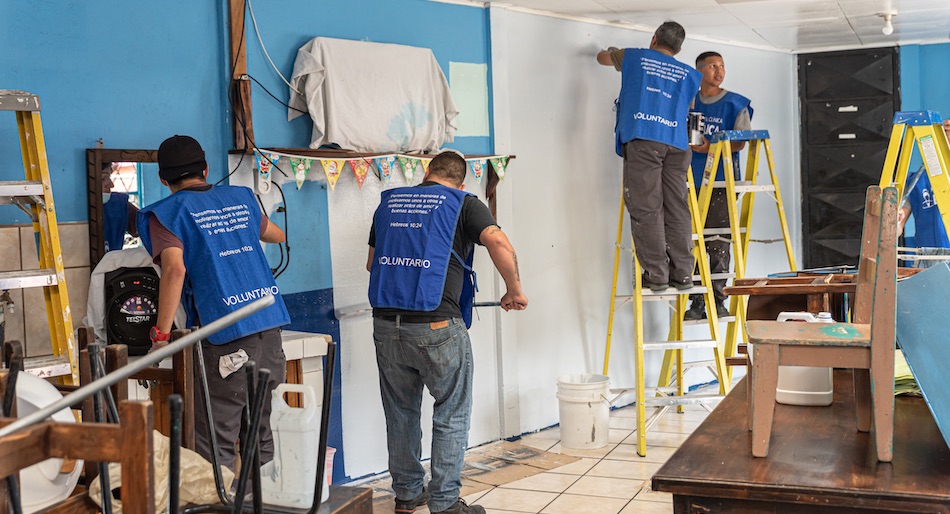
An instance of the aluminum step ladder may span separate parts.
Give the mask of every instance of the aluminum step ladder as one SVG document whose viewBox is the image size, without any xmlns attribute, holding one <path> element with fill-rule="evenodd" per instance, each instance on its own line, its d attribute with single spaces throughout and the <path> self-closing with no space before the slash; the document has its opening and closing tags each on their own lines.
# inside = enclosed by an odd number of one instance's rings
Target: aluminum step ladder
<svg viewBox="0 0 950 514">
<path fill-rule="evenodd" d="M 732 263 L 733 271 L 720 278 L 740 279 L 745 277 L 750 242 L 767 243 L 783 242 L 790 272 L 797 268 L 778 180 L 776 174 L 768 130 L 743 130 L 739 131 L 723 131 L 709 135 L 710 146 L 699 191 L 699 225 L 705 227 L 713 189 L 725 189 L 729 216 L 729 228 L 704 229 L 704 235 L 711 235 L 731 243 L 733 256 Z M 740 335 L 747 343 L 744 329 L 748 300 L 746 296 L 730 296 L 728 321 L 725 338 L 725 355 L 732 365 L 736 365 L 746 360 L 737 357 Z M 756 194 L 764 193 L 773 198 L 782 235 L 782 239 L 752 239 L 752 218 Z M 748 151 L 744 180 L 737 180 L 732 148 L 732 142 L 748 142 Z M 770 183 L 759 183 L 759 164 L 762 160 L 763 152 L 768 168 Z M 725 181 L 714 181 L 721 162 Z M 731 365 L 725 372 L 731 384 L 732 370 Z"/>
<path fill-rule="evenodd" d="M 38 243 L 39 270 L 0 272 L 0 291 L 37 287 L 43 289 L 53 355 L 24 359 L 25 371 L 41 377 L 61 377 L 66 385 L 79 385 L 78 363 L 75 353 L 75 338 L 66 284 L 64 264 L 57 223 L 46 151 L 40 116 L 40 101 L 37 95 L 17 90 L 0 90 L 0 111 L 14 111 L 18 128 L 25 180 L 0 182 L 0 204 L 14 204 L 31 218 Z"/>
<path fill-rule="evenodd" d="M 729 381 L 719 380 L 719 394 L 687 394 L 683 377 L 688 370 L 715 366 L 714 372 L 718 380 L 726 370 L 706 251 L 698 216 L 697 197 L 690 177 L 687 184 L 694 242 L 693 255 L 700 271 L 700 285 L 686 290 L 671 288 L 661 292 L 644 289 L 642 282 L 642 271 L 632 239 L 630 249 L 634 266 L 634 283 L 632 294 L 618 294 L 618 277 L 622 258 L 624 221 L 627 217 L 622 192 L 621 194 L 614 259 L 614 264 L 603 372 L 608 375 L 615 312 L 620 305 L 630 302 L 634 307 L 635 383 L 633 387 L 615 389 L 611 392 L 626 392 L 632 389 L 635 394 L 637 449 L 638 456 L 646 456 L 646 433 L 671 406 L 681 410 L 684 405 L 708 405 L 719 402 L 728 392 Z M 645 341 L 643 315 L 644 302 L 665 301 L 672 309 L 669 337 L 664 341 Z M 707 320 L 710 336 L 702 339 L 683 339 L 683 319 L 689 294 L 703 294 L 706 300 Z M 646 352 L 664 351 L 657 387 L 647 387 L 645 383 L 644 357 Z M 684 362 L 684 350 L 711 349 L 713 358 L 708 361 Z M 646 407 L 653 409 L 648 417 Z"/>
</svg>

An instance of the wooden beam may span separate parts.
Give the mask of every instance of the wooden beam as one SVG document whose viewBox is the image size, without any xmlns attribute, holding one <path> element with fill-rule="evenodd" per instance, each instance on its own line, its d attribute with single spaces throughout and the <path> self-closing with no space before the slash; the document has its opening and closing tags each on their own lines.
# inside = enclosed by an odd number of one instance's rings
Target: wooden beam
<svg viewBox="0 0 950 514">
<path fill-rule="evenodd" d="M 247 74 L 246 43 L 246 27 L 245 4 L 244 0 L 229 0 L 230 58 L 229 62 L 232 66 L 230 72 L 228 93 L 231 107 L 234 133 L 234 148 L 251 154 L 253 147 L 253 132 L 250 81 L 241 77 Z"/>
</svg>

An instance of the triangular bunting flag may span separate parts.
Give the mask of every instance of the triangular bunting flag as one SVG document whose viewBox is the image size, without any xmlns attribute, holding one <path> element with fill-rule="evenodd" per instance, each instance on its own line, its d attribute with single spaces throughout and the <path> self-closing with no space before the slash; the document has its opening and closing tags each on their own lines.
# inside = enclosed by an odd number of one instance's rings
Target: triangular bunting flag
<svg viewBox="0 0 950 514">
<path fill-rule="evenodd" d="M 392 168 L 396 159 L 392 155 L 380 157 L 374 158 L 374 162 L 380 173 L 381 178 L 384 184 L 392 184 Z"/>
<path fill-rule="evenodd" d="M 476 178 L 477 183 L 481 184 L 480 183 L 484 175 L 484 170 L 487 163 L 487 159 L 476 159 L 468 161 L 469 166 L 473 173 Z"/>
<path fill-rule="evenodd" d="M 332 190 L 334 189 L 345 161 L 343 160 L 321 160 L 329 184 Z"/>
<path fill-rule="evenodd" d="M 433 159 L 421 159 L 421 162 L 423 167 L 424 173 L 427 173 L 428 169 L 429 166 L 432 160 Z"/>
<path fill-rule="evenodd" d="M 301 188 L 310 170 L 312 163 L 312 159 L 302 158 L 288 158 L 294 175 L 298 191 Z"/>
<path fill-rule="evenodd" d="M 503 180 L 505 175 L 507 164 L 509 160 L 509 156 L 502 156 L 495 158 L 489 159 L 489 161 L 499 179 Z"/>
<path fill-rule="evenodd" d="M 398 158 L 404 173 L 407 183 L 411 183 L 413 178 L 414 172 L 418 164 L 419 160 L 411 157 L 399 156 Z"/>
<path fill-rule="evenodd" d="M 368 173 L 370 162 L 364 159 L 355 159 L 348 162 L 356 178 L 359 187 L 361 188 L 366 177 Z"/>
<path fill-rule="evenodd" d="M 259 172 L 261 178 L 266 180 L 270 178 L 271 166 L 271 161 L 260 152 L 256 150 L 254 152 Z"/>
</svg>

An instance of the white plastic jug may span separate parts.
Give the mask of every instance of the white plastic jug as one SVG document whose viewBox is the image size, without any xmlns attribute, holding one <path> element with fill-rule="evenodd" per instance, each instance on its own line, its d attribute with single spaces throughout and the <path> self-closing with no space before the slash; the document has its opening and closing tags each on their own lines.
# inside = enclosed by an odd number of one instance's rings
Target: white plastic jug
<svg viewBox="0 0 950 514">
<path fill-rule="evenodd" d="M 779 366 L 776 393 L 776 402 L 787 405 L 812 406 L 829 406 L 833 401 L 832 368 L 799 366 Z M 821 312 L 816 316 L 807 312 L 781 312 L 777 320 L 791 322 L 812 322 L 835 323 L 829 312 Z"/>
<path fill-rule="evenodd" d="M 265 464 L 261 467 L 263 501 L 268 504 L 299 508 L 308 508 L 312 505 L 318 458 L 321 407 L 313 387 L 305 385 L 284 383 L 277 386 L 272 394 L 272 408 L 270 420 L 274 443 L 274 457 L 272 461 Z M 284 399 L 284 393 L 303 393 L 303 408 L 295 408 L 288 405 Z M 328 474 L 321 496 L 323 501 L 328 500 L 330 476 Z M 327 459 L 331 459 L 332 455 L 328 452 Z M 331 468 L 329 461 L 326 469 Z"/>
</svg>

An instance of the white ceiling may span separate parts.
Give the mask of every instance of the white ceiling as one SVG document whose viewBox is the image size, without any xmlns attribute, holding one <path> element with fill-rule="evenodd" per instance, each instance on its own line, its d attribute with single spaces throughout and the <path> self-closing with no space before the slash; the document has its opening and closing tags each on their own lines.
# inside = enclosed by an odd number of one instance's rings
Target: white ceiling
<svg viewBox="0 0 950 514">
<path fill-rule="evenodd" d="M 672 19 L 682 24 L 687 32 L 687 37 L 752 47 L 794 52 L 808 52 L 847 48 L 892 46 L 896 44 L 950 42 L 950 0 L 502 0 L 479 2 L 487 6 L 535 12 L 621 25 L 651 32 L 665 20 Z M 884 21 L 877 13 L 896 13 L 892 20 L 894 31 L 890 36 L 881 33 Z"/>
</svg>

